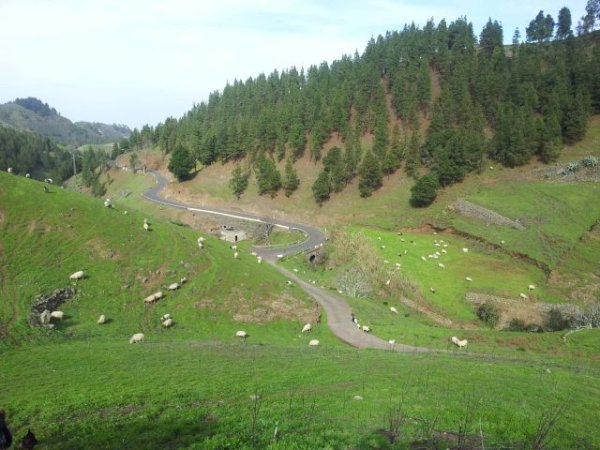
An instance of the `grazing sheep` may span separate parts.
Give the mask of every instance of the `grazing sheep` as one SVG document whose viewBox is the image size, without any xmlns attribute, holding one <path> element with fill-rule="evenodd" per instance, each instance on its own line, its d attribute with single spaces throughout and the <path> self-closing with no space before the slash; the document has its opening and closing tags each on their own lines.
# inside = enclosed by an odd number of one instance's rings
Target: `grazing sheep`
<svg viewBox="0 0 600 450">
<path fill-rule="evenodd" d="M 355 395 L 353 398 L 353 400 L 360 401 L 364 400 L 363 399 L 363 397 L 359 395 Z"/>
<path fill-rule="evenodd" d="M 51 178 L 46 178 L 45 177 L 44 182 L 49 184 L 53 184 L 53 179 Z"/>
<path fill-rule="evenodd" d="M 206 241 L 205 240 L 205 238 L 201 236 L 201 238 L 200 236 L 197 240 L 198 243 Z"/>
<path fill-rule="evenodd" d="M 204 246 L 203 242 L 198 242 L 198 246 L 201 250 Z"/>
<path fill-rule="evenodd" d="M 391 282 L 391 279 L 388 279 L 385 284 L 387 285 L 385 286 L 389 286 Z"/>
<path fill-rule="evenodd" d="M 143 225 L 143 229 L 146 231 L 149 231 L 150 228 L 148 223 L 144 223 Z"/>
<path fill-rule="evenodd" d="M 50 315 L 50 318 L 53 319 L 57 319 L 62 321 L 64 317 L 64 312 L 62 311 L 52 311 Z"/>
<path fill-rule="evenodd" d="M 112 208 L 112 203 L 110 198 L 107 198 L 104 202 L 104 206 L 108 208 Z"/>
<path fill-rule="evenodd" d="M 502 240 L 501 239 L 500 244 L 504 245 L 506 243 L 504 242 L 506 241 Z"/>
<path fill-rule="evenodd" d="M 293 283 L 289 280 L 287 280 L 287 283 L 290 287 L 292 284 Z"/>
<path fill-rule="evenodd" d="M 72 274 L 71 274 L 69 278 L 74 280 L 78 280 L 84 278 L 85 274 L 86 273 L 82 270 L 75 272 Z"/>
<path fill-rule="evenodd" d="M 532 284 L 531 283 L 528 287 L 528 290 L 535 290 L 536 288 L 536 286 Z"/>
<path fill-rule="evenodd" d="M 10 168 L 7 168 L 7 172 L 10 173 L 14 172 L 13 171 L 12 167 L 8 167 Z"/>
<path fill-rule="evenodd" d="M 278 254 L 275 256 L 279 259 L 283 258 L 285 256 L 282 254 Z"/>
<path fill-rule="evenodd" d="M 398 314 L 398 310 L 393 306 L 391 306 L 390 309 L 391 312 L 395 314 Z"/>
<path fill-rule="evenodd" d="M 235 335 L 237 337 L 245 339 L 249 336 L 248 335 L 245 331 L 241 330 L 239 331 L 237 331 Z"/>
<path fill-rule="evenodd" d="M 258 256 L 257 259 L 258 264 L 262 264 L 262 257 Z"/>
<path fill-rule="evenodd" d="M 234 259 L 238 259 L 239 258 L 239 254 L 237 251 L 233 253 L 235 254 L 233 255 Z"/>
<path fill-rule="evenodd" d="M 436 289 L 432 287 L 430 287 L 430 292 L 434 294 L 436 293 Z"/>
<path fill-rule="evenodd" d="M 149 304 L 155 303 L 158 300 L 163 297 L 163 295 L 162 291 L 155 292 L 157 293 L 152 294 L 144 299 L 144 303 Z"/>
<path fill-rule="evenodd" d="M 466 347 L 468 343 L 468 341 L 467 339 L 461 340 L 456 337 L 457 336 L 452 336 L 451 340 L 454 344 L 460 348 Z"/>
<path fill-rule="evenodd" d="M 444 254 L 446 254 L 448 252 L 444 249 L 442 249 L 441 253 Z"/>
<path fill-rule="evenodd" d="M 472 282 L 472 278 L 468 276 L 464 278 L 466 279 L 465 280 L 469 282 Z"/>
<path fill-rule="evenodd" d="M 106 318 L 104 314 L 102 314 L 97 321 L 97 324 L 105 324 L 106 322 Z"/>
<path fill-rule="evenodd" d="M 124 211 L 123 212 L 124 215 L 128 215 L 128 211 L 126 210 Z"/>
<path fill-rule="evenodd" d="M 391 339 L 387 342 L 391 345 L 390 346 L 394 347 L 392 346 L 395 344 L 395 340 L 394 339 Z"/>
<path fill-rule="evenodd" d="M 25 177 L 28 178 L 30 178 L 30 174 L 28 173 L 26 173 Z"/>
<path fill-rule="evenodd" d="M 367 333 L 371 332 L 371 328 L 368 326 L 364 325 L 363 327 L 362 325 L 362 331 L 366 332 Z"/>
<path fill-rule="evenodd" d="M 233 245 L 229 247 L 233 250 L 237 250 L 238 249 L 237 245 Z"/>
<path fill-rule="evenodd" d="M 171 327 L 173 324 L 173 320 L 170 318 L 162 322 L 162 326 L 166 328 Z"/>
<path fill-rule="evenodd" d="M 308 332 L 312 330 L 312 325 L 309 323 L 308 323 L 304 325 L 301 332 L 303 333 Z"/>
<path fill-rule="evenodd" d="M 163 315 L 160 320 L 161 320 L 161 322 L 171 319 L 171 315 L 168 313 L 167 313 Z"/>
<path fill-rule="evenodd" d="M 443 269 L 445 268 L 445 265 L 442 263 L 438 263 L 438 266 Z"/>
<path fill-rule="evenodd" d="M 528 297 L 526 294 L 522 293 L 519 294 L 520 298 L 525 299 L 525 300 L 529 298 Z"/>
<path fill-rule="evenodd" d="M 424 261 L 426 261 L 426 258 L 423 256 L 421 256 L 421 259 Z"/>
<path fill-rule="evenodd" d="M 145 335 L 142 333 L 136 333 L 130 338 L 129 343 L 131 344 L 136 343 L 140 343 L 144 341 Z"/>
<path fill-rule="evenodd" d="M 311 347 L 315 347 L 320 345 L 320 344 L 319 340 L 315 339 L 311 339 L 313 340 L 310 340 L 308 345 Z"/>
<path fill-rule="evenodd" d="M 176 282 L 171 284 L 166 288 L 169 290 L 175 290 L 179 289 L 180 286 L 179 283 Z"/>
<path fill-rule="evenodd" d="M 469 249 L 465 247 L 463 247 L 462 250 L 464 253 L 468 253 L 469 251 Z"/>
<path fill-rule="evenodd" d="M 182 277 L 180 280 L 180 284 L 182 285 L 186 283 L 188 282 L 186 281 L 188 281 L 186 277 Z"/>
</svg>

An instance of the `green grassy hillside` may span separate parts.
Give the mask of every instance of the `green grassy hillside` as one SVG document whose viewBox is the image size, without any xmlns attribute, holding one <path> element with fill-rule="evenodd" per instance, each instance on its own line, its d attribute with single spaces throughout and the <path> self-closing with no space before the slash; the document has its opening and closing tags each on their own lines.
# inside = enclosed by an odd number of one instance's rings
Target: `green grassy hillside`
<svg viewBox="0 0 600 450">
<path fill-rule="evenodd" d="M 600 440 L 589 424 L 600 419 L 594 402 L 600 389 L 600 368 L 597 359 L 598 330 L 574 334 L 565 346 L 557 333 L 544 333 L 544 338 L 516 332 L 510 339 L 524 342 L 521 351 L 498 332 L 469 330 L 464 332 L 474 343 L 470 351 L 419 355 L 352 349 L 338 341 L 323 324 L 307 336 L 300 336 L 300 325 L 315 312 L 311 300 L 267 265 L 259 265 L 245 250 L 237 261 L 226 243 L 208 237 L 204 250 L 197 249 L 198 232 L 157 217 L 166 211 L 147 207 L 134 192 L 146 185 L 146 178 L 139 177 L 133 194 L 115 199 L 115 208 L 105 208 L 100 201 L 54 187 L 45 195 L 41 183 L 0 172 L 0 331 L 0 407 L 6 410 L 10 427 L 19 438 L 31 427 L 46 449 L 113 448 L 274 448 L 405 448 L 411 442 L 423 441 L 426 448 L 455 447 L 457 438 L 492 447 L 530 448 L 541 439 L 551 448 L 592 448 L 600 446 Z M 439 307 L 456 308 L 453 319 L 467 323 L 472 319 L 464 305 L 450 306 L 463 288 L 450 286 L 451 275 L 470 270 L 475 281 L 491 291 L 505 289 L 493 285 L 488 272 L 511 262 L 501 259 L 496 263 L 479 248 L 462 255 L 462 238 L 444 237 L 449 243 L 447 273 L 440 278 L 433 272 L 421 280 L 424 287 L 436 280 L 444 294 Z M 352 304 L 360 316 L 373 318 L 376 334 L 401 341 L 427 343 L 444 350 L 451 331 L 405 310 L 392 320 L 385 304 L 360 300 Z M 77 295 L 61 307 L 68 317 L 53 330 L 28 327 L 26 320 L 35 295 L 73 284 L 67 276 L 83 268 L 89 276 L 75 283 Z M 393 259 L 404 244 L 397 233 L 349 228 L 348 233 L 364 233 L 381 259 Z M 152 306 L 143 305 L 143 297 L 184 276 L 190 281 Z M 414 254 L 428 251 L 434 236 L 408 232 L 403 238 L 414 241 Z M 560 418 L 546 437 L 535 433 L 546 416 L 560 411 Z M 525 265 L 509 291 L 540 275 Z M 162 330 L 158 317 L 167 312 L 174 316 L 175 327 Z M 408 272 L 420 272 L 421 258 L 401 262 Z M 129 345 L 130 334 L 141 331 L 147 335 L 144 344 Z M 251 335 L 244 343 L 232 336 L 240 328 Z M 306 277 L 327 283 L 327 274 L 310 273 Z M 320 348 L 308 348 L 307 341 L 313 337 L 322 340 Z M 111 320 L 101 327 L 94 322 L 103 313 Z M 152 231 L 142 230 L 143 218 L 148 217 Z M 530 339 L 540 341 L 528 348 Z"/>
</svg>

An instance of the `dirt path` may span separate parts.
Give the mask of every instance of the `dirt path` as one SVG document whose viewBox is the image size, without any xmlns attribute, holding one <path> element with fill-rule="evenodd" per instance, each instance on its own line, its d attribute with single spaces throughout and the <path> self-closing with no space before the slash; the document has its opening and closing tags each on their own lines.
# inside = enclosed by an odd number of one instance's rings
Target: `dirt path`
<svg viewBox="0 0 600 450">
<path fill-rule="evenodd" d="M 263 247 L 253 249 L 281 273 L 296 284 L 319 303 L 327 315 L 327 324 L 335 335 L 344 342 L 357 348 L 368 348 L 381 349 L 402 352 L 431 352 L 435 350 L 396 343 L 392 344 L 371 334 L 359 330 L 351 320 L 351 308 L 343 298 L 312 285 L 304 281 L 276 263 L 278 255 L 287 255 L 312 249 L 322 244 L 326 239 L 324 234 L 314 226 L 286 221 L 279 224 L 292 229 L 296 229 L 305 233 L 306 241 L 275 250 Z M 164 199 L 158 195 L 167 184 L 167 180 L 160 173 L 152 172 L 157 181 L 157 186 L 147 191 L 143 195 L 146 199 L 165 206 L 197 212 L 230 217 L 257 222 L 269 222 L 268 219 L 238 211 L 234 212 L 215 208 L 205 207 L 201 209 Z"/>
</svg>

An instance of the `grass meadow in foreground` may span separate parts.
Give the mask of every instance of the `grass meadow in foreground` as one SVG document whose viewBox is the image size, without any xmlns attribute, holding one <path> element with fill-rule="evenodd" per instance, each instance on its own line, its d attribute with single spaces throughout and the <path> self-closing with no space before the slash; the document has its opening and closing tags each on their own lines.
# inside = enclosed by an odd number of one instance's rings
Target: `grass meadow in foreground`
<svg viewBox="0 0 600 450">
<path fill-rule="evenodd" d="M 30 426 L 47 449 L 108 448 L 275 448 L 405 448 L 406 442 L 431 439 L 442 431 L 452 431 L 472 441 L 474 437 L 487 448 L 495 448 L 501 444 L 513 448 L 532 448 L 537 429 L 545 414 L 561 412 L 558 422 L 549 430 L 547 448 L 592 448 L 600 445 L 593 423 L 600 419 L 596 403 L 600 383 L 598 371 L 590 368 L 529 363 L 463 356 L 399 354 L 381 351 L 360 351 L 337 345 L 325 345 L 319 348 L 258 345 L 250 341 L 233 343 L 188 340 L 150 341 L 134 346 L 117 339 L 75 339 L 63 342 L 30 344 L 2 350 L 3 369 L 0 375 L 0 402 L 6 409 L 13 431 L 20 436 Z"/>
</svg>

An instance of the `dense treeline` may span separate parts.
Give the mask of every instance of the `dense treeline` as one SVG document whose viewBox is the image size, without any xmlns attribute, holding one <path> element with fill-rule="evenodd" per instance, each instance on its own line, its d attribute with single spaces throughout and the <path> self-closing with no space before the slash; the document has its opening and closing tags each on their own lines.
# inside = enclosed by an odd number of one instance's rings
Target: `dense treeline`
<svg viewBox="0 0 600 450">
<path fill-rule="evenodd" d="M 499 23 L 490 19 L 478 37 L 465 17 L 450 23 L 429 21 L 422 29 L 413 24 L 370 40 L 363 54 L 346 55 L 330 64 L 324 63 L 299 71 L 295 68 L 229 84 L 220 92 L 213 92 L 207 101 L 196 105 L 180 120 L 170 118 L 155 127 L 146 126 L 132 133 L 129 144 L 133 148 L 154 144 L 167 153 L 182 146 L 197 160 L 206 165 L 245 158 L 246 167 L 255 171 L 260 193 L 275 195 L 283 185 L 287 196 L 298 186 L 297 182 L 288 183 L 293 167 L 291 163 L 307 153 L 322 169 L 313 187 L 314 199 L 320 204 L 358 177 L 360 196 L 368 196 L 383 184 L 383 174 L 391 174 L 403 166 L 407 174 L 416 178 L 426 171 L 431 176 L 418 186 L 443 187 L 461 181 L 467 173 L 481 169 L 485 156 L 511 167 L 524 164 L 534 157 L 550 163 L 558 157 L 563 146 L 580 140 L 585 133 L 589 115 L 600 110 L 600 46 L 595 43 L 600 1 L 590 0 L 578 29 L 579 36 L 573 37 L 570 10 L 561 8 L 557 21 L 541 10 L 526 29 L 526 42 L 522 42 L 517 28 L 511 46 L 503 45 L 504 31 Z M 331 136 L 340 136 L 343 148 L 333 147 L 323 159 L 323 146 Z M 239 181 L 249 174 L 236 169 L 234 195 L 241 196 Z M 289 158 L 284 183 L 275 163 Z"/>
<path fill-rule="evenodd" d="M 39 179 L 50 177 L 56 182 L 61 182 L 73 175 L 72 155 L 66 150 L 49 139 L 34 133 L 18 130 L 0 125 L 0 170 L 12 169 L 14 173 L 24 175 L 28 173 Z"/>
</svg>

